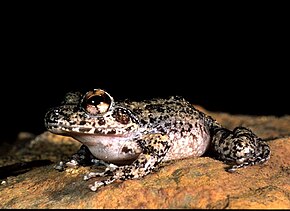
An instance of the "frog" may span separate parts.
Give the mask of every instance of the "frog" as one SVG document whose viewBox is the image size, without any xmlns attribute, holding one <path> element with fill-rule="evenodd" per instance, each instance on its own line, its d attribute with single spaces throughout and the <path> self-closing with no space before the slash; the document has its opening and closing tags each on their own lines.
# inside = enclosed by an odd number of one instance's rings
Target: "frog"
<svg viewBox="0 0 290 211">
<path fill-rule="evenodd" d="M 82 144 L 79 150 L 68 159 L 55 165 L 55 169 L 62 171 L 69 168 L 78 168 L 79 166 L 100 165 L 104 166 L 104 170 L 100 172 L 88 172 L 84 177 L 84 181 L 96 177 L 106 177 L 89 185 L 91 191 L 96 191 L 101 187 L 108 185 L 117 180 L 122 181 L 130 179 L 139 179 L 158 170 L 166 162 L 182 159 L 199 157 L 209 152 L 214 158 L 227 164 L 226 171 L 232 173 L 239 169 L 254 165 L 262 164 L 269 160 L 271 152 L 269 145 L 250 129 L 243 126 L 238 126 L 231 130 L 224 127 L 209 115 L 195 108 L 192 103 L 180 96 L 170 96 L 166 98 L 156 98 L 141 100 L 116 100 L 104 89 L 96 88 L 83 93 L 78 91 L 74 92 L 68 92 L 59 106 L 48 109 L 44 118 L 44 123 L 47 130 L 55 134 L 72 137 Z"/>
</svg>

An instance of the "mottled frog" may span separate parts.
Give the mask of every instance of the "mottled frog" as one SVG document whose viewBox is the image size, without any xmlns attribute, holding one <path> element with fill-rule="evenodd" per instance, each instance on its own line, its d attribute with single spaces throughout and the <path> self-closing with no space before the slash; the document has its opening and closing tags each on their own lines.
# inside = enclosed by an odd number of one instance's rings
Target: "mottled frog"
<svg viewBox="0 0 290 211">
<path fill-rule="evenodd" d="M 59 170 L 63 170 L 68 167 L 91 164 L 106 165 L 105 171 L 100 173 L 89 172 L 83 179 L 87 180 L 93 177 L 111 175 L 108 179 L 97 181 L 89 187 L 95 192 L 99 187 L 109 184 L 118 179 L 123 180 L 139 178 L 148 174 L 159 167 L 161 162 L 189 157 L 199 157 L 209 150 L 218 159 L 230 164 L 226 171 L 232 172 L 239 168 L 262 163 L 270 159 L 270 147 L 249 129 L 244 127 L 237 127 L 232 131 L 225 128 L 211 117 L 198 110 L 190 103 L 180 96 L 174 96 L 163 99 L 156 98 L 151 100 L 137 101 L 126 100 L 122 101 L 115 101 L 109 93 L 101 89 L 93 89 L 84 94 L 77 92 L 69 92 L 60 106 L 50 109 L 45 116 L 45 127 L 53 133 L 70 136 L 79 141 L 83 144 L 79 151 L 66 162 L 60 162 L 55 168 Z"/>
</svg>

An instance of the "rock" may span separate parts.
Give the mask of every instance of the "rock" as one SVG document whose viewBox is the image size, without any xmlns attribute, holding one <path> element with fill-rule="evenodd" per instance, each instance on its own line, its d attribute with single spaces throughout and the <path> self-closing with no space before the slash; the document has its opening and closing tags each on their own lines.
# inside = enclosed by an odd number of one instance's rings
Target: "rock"
<svg viewBox="0 0 290 211">
<path fill-rule="evenodd" d="M 270 160 L 266 164 L 241 169 L 234 173 L 228 173 L 224 169 L 227 165 L 217 160 L 205 156 L 197 158 L 189 158 L 164 164 L 159 170 L 137 180 L 118 181 L 110 185 L 101 188 L 96 192 L 92 192 L 87 187 L 95 180 L 83 181 L 83 176 L 92 167 L 85 167 L 63 172 L 59 172 L 53 169 L 53 163 L 70 155 L 77 150 L 80 144 L 72 139 L 51 134 L 46 132 L 29 142 L 26 137 L 23 141 L 19 140 L 15 146 L 4 156 L 0 160 L 1 169 L 8 171 L 18 169 L 13 176 L 2 178 L 0 188 L 0 208 L 236 208 L 268 208 L 272 209 L 283 208 L 290 209 L 290 162 L 289 158 L 290 150 L 290 116 L 277 117 L 271 116 L 258 116 L 232 115 L 224 113 L 214 113 L 204 110 L 225 126 L 231 129 L 240 125 L 249 127 L 258 135 L 268 141 L 272 151 Z M 20 160 L 23 165 L 18 164 Z"/>
</svg>

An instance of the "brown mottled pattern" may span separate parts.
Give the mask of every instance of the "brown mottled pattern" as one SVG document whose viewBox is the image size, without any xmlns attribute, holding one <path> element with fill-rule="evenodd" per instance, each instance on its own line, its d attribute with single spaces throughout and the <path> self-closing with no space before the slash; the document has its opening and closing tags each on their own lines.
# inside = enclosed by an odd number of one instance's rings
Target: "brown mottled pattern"
<svg viewBox="0 0 290 211">
<path fill-rule="evenodd" d="M 214 152 L 217 158 L 226 161 L 231 161 L 234 165 L 228 171 L 233 171 L 239 168 L 264 162 L 270 158 L 270 150 L 269 146 L 247 128 L 238 127 L 231 131 L 223 127 L 211 117 L 197 110 L 187 101 L 183 98 L 178 96 L 171 97 L 164 99 L 154 99 L 135 102 L 128 100 L 117 102 L 106 92 L 100 89 L 95 89 L 82 96 L 79 93 L 75 94 L 68 94 L 61 106 L 51 109 L 45 116 L 45 124 L 48 130 L 54 133 L 71 136 L 87 146 L 91 154 L 96 158 L 111 163 L 125 165 L 114 169 L 113 175 L 109 179 L 97 182 L 89 187 L 94 191 L 102 186 L 110 184 L 117 179 L 128 179 L 141 177 L 149 173 L 159 165 L 163 161 L 179 159 L 194 156 L 201 156 L 209 149 Z M 69 162 L 78 164 L 85 155 L 77 153 Z M 110 174 L 110 170 L 107 169 L 102 175 Z M 61 169 L 66 166 L 62 164 L 57 169 Z M 132 164 L 127 164 L 128 160 L 132 160 Z M 89 174 L 97 176 L 98 174 Z"/>
</svg>

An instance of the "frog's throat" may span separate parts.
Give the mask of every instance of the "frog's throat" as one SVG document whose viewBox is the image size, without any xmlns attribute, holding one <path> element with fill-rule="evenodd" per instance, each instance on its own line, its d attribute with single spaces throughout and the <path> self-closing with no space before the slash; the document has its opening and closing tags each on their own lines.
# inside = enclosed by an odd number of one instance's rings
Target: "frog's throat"
<svg viewBox="0 0 290 211">
<path fill-rule="evenodd" d="M 79 134 L 72 134 L 71 136 L 78 141 L 83 144 L 90 148 L 92 146 L 96 146 L 97 143 L 101 143 L 105 142 L 109 143 L 126 141 L 127 140 L 131 140 L 131 135 L 122 136 L 120 135 L 103 135 L 97 134 L 97 135 Z"/>
</svg>

